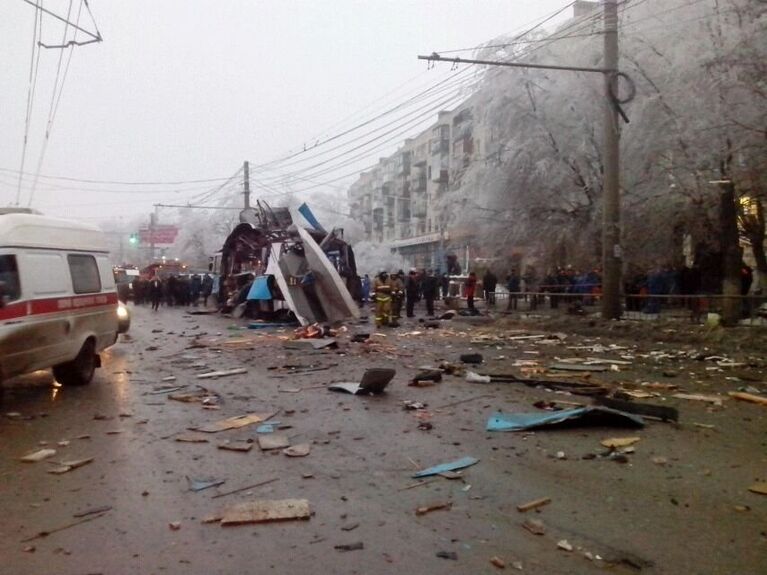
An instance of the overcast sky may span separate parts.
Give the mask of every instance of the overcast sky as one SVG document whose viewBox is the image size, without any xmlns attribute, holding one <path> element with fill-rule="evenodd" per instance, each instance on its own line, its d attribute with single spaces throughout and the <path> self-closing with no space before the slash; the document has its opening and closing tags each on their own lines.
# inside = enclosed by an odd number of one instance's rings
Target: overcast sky
<svg viewBox="0 0 767 575">
<path fill-rule="evenodd" d="M 474 46 L 500 35 L 518 31 L 570 3 L 563 0 L 393 0 L 389 1 L 185 0 L 90 0 L 90 4 L 104 41 L 74 49 L 40 174 L 101 181 L 164 182 L 224 178 L 234 173 L 245 159 L 259 165 L 308 146 L 360 121 L 450 74 L 450 65 L 442 64 L 431 70 L 415 55 Z M 0 205 L 15 204 L 17 173 L 21 160 L 35 9 L 22 0 L 4 0 L 0 9 L 0 35 L 4 43 L 0 56 Z M 154 202 L 186 202 L 222 181 L 169 185 L 130 185 L 74 182 L 41 178 L 31 205 L 47 213 L 90 219 L 120 215 L 147 214 Z M 36 173 L 53 91 L 60 50 L 42 50 L 25 164 L 26 172 Z M 44 15 L 43 42 L 56 44 L 62 41 L 63 25 Z M 44 7 L 65 16 L 70 0 L 47 0 Z M 387 149 L 375 150 L 360 161 L 371 163 L 397 148 L 392 142 Z M 23 183 L 20 205 L 28 205 L 33 177 Z M 349 172 L 349 167 L 314 177 L 313 181 L 329 180 Z M 90 31 L 95 28 L 84 10 L 79 24 Z M 74 22 L 81 0 L 73 0 L 71 18 Z M 67 49 L 59 76 L 64 77 Z"/>
</svg>

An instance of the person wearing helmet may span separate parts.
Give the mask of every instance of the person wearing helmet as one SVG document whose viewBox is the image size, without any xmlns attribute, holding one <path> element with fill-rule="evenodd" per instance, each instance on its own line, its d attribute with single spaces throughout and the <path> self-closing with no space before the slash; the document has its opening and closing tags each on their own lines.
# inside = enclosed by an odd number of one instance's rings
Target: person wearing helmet
<svg viewBox="0 0 767 575">
<path fill-rule="evenodd" d="M 381 271 L 375 279 L 374 284 L 375 316 L 375 323 L 377 327 L 388 326 L 392 320 L 391 316 L 392 298 L 392 287 L 391 282 L 386 271 Z"/>
</svg>

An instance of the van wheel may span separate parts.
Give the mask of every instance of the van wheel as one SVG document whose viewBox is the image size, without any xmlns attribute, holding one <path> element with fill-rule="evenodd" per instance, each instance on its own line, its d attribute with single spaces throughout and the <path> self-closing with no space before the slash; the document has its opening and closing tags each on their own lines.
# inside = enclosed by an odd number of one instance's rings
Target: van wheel
<svg viewBox="0 0 767 575">
<path fill-rule="evenodd" d="M 53 372 L 56 380 L 63 385 L 84 385 L 90 383 L 93 377 L 97 363 L 97 357 L 95 351 L 95 345 L 92 340 L 88 340 L 84 344 L 76 358 L 69 362 L 58 365 L 53 367 Z"/>
</svg>

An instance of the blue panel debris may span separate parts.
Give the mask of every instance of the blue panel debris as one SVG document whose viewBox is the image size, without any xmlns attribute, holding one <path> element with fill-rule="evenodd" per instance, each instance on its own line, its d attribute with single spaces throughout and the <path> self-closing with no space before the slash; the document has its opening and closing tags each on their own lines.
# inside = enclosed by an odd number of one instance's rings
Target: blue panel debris
<svg viewBox="0 0 767 575">
<path fill-rule="evenodd" d="M 569 425 L 588 426 L 599 425 L 629 427 L 644 427 L 644 420 L 638 416 L 609 408 L 592 406 L 588 406 L 555 412 L 536 413 L 495 413 L 488 419 L 486 431 L 516 431 L 561 425 Z"/>
<path fill-rule="evenodd" d="M 272 300 L 272 295 L 268 285 L 268 276 L 260 276 L 256 277 L 247 296 L 247 300 Z"/>
<path fill-rule="evenodd" d="M 462 469 L 478 463 L 478 459 L 471 457 L 464 457 L 464 458 L 451 462 L 442 464 L 420 471 L 411 477 L 418 478 L 425 477 L 456 470 Z"/>
<path fill-rule="evenodd" d="M 299 213 L 303 216 L 308 223 L 317 230 L 322 232 L 326 231 L 324 229 L 318 221 L 311 210 L 306 203 L 302 203 L 298 209 Z"/>
</svg>

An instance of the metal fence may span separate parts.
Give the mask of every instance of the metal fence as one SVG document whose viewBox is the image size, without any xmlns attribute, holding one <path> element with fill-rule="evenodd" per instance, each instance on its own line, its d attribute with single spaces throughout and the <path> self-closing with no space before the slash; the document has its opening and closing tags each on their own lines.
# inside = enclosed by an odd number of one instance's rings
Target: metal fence
<svg viewBox="0 0 767 575">
<path fill-rule="evenodd" d="M 767 326 L 767 297 L 755 295 L 739 296 L 726 296 L 718 294 L 684 295 L 671 294 L 663 295 L 628 294 L 623 296 L 623 319 L 646 320 L 669 319 L 687 320 L 696 323 L 703 323 L 709 319 L 709 314 L 717 314 L 721 316 L 723 303 L 727 299 L 736 299 L 740 302 L 741 314 L 741 325 Z M 512 292 L 497 291 L 485 300 L 479 300 L 478 307 L 511 314 L 517 313 L 529 315 L 570 315 L 593 316 L 600 314 L 600 293 Z"/>
</svg>

